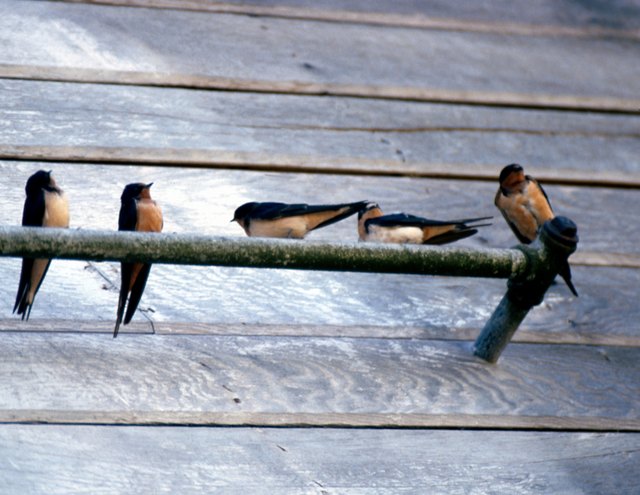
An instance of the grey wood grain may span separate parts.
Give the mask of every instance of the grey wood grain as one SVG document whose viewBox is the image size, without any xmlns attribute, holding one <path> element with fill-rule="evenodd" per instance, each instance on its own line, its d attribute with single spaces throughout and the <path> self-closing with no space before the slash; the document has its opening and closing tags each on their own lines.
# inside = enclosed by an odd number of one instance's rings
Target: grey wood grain
<svg viewBox="0 0 640 495">
<path fill-rule="evenodd" d="M 496 177 L 503 166 L 514 161 L 524 164 L 541 180 L 640 186 L 640 124 L 637 117 L 627 116 L 493 108 L 335 97 L 328 98 L 288 95 L 273 95 L 27 81 L 0 80 L 0 89 L 4 96 L 0 101 L 0 155 L 25 159 L 41 153 L 47 159 L 66 160 L 175 163 L 191 163 L 221 167 L 257 167 L 284 170 L 355 172 L 365 174 L 394 174 L 481 177 Z"/>
<path fill-rule="evenodd" d="M 634 28 L 634 24 L 640 25 L 640 12 L 630 1 L 628 5 L 613 5 L 604 10 L 598 5 L 587 5 L 582 1 L 579 9 L 574 2 L 555 2 L 552 8 L 544 3 L 527 5 L 523 9 L 516 3 L 503 4 L 495 1 L 476 10 L 474 1 L 465 6 L 456 1 L 453 10 L 435 2 L 424 3 L 388 2 L 331 2 L 314 3 L 305 1 L 256 1 L 210 2 L 206 0 L 56 0 L 69 2 L 121 6 L 185 10 L 201 12 L 226 13 L 265 17 L 308 20 L 438 30 L 509 34 L 525 36 L 586 37 L 601 37 L 640 40 L 640 30 Z M 502 14 L 515 6 L 518 10 L 516 17 Z"/>
<path fill-rule="evenodd" d="M 397 276 L 368 276 L 258 270 L 246 271 L 184 268 L 180 269 L 157 265 L 146 289 L 141 311 L 133 320 L 139 327 L 124 327 L 122 332 L 196 333 L 231 334 L 376 336 L 390 338 L 430 338 L 474 340 L 506 289 L 504 282 L 475 281 L 470 279 L 412 278 Z M 639 288 L 637 270 L 573 268 L 575 280 L 581 296 L 574 300 L 560 283 L 553 286 L 544 303 L 530 313 L 515 338 L 523 341 L 619 345 L 638 345 L 639 315 L 634 302 Z M 19 275 L 19 261 L 0 263 L 0 271 L 7 282 L 0 291 L 2 303 L 1 331 L 112 332 L 117 298 L 116 289 L 106 290 L 102 281 L 83 270 L 83 264 L 68 266 L 56 260 L 37 298 L 30 322 L 21 322 L 10 313 Z M 116 283 L 118 273 L 114 266 L 111 279 Z M 197 287 L 188 284 L 188 280 L 200 280 Z"/>
<path fill-rule="evenodd" d="M 194 321 L 189 323 L 176 321 L 149 322 L 144 320 L 133 322 L 127 326 L 124 333 L 140 334 L 205 335 L 316 337 L 444 340 L 475 341 L 480 332 L 481 328 L 468 327 L 438 326 L 425 322 L 420 326 L 397 325 L 393 326 L 369 325 L 343 325 L 312 323 L 286 324 L 244 323 L 206 323 Z M 626 327 L 616 322 L 598 325 L 591 323 L 586 331 L 584 322 L 580 325 L 573 321 L 553 321 L 550 317 L 548 323 L 541 325 L 538 314 L 525 322 L 512 338 L 512 342 L 527 343 L 595 345 L 603 346 L 640 347 L 640 337 L 633 326 Z M 0 319 L 0 331 L 5 332 L 102 333 L 112 334 L 113 330 L 113 322 L 100 320 L 38 319 L 18 323 L 14 319 Z M 532 330 L 535 321 L 538 328 Z M 578 328 L 570 330 L 570 325 Z"/>
<path fill-rule="evenodd" d="M 596 33 L 626 30 L 634 31 L 640 28 L 640 7 L 632 0 L 608 2 L 606 6 L 596 1 L 579 2 L 543 0 L 521 1 L 492 0 L 488 2 L 460 1 L 455 2 L 439 1 L 424 2 L 416 0 L 374 1 L 363 2 L 355 0 L 326 0 L 320 3 L 307 0 L 228 0 L 224 2 L 211 2 L 207 0 L 62 0 L 75 2 L 127 6 L 138 6 L 220 12 L 250 13 L 264 15 L 315 18 L 353 22 L 371 22 L 429 27 L 438 26 L 437 21 L 458 21 L 461 29 L 466 26 L 470 30 L 480 26 L 508 29 L 515 24 L 523 28 L 528 25 L 539 30 L 548 27 L 554 27 L 562 33 L 570 34 L 576 32 L 572 28 Z"/>
<path fill-rule="evenodd" d="M 421 88 L 433 90 L 431 95 L 463 97 L 475 91 L 474 100 L 512 100 L 514 104 L 552 104 L 555 96 L 569 105 L 572 98 L 577 106 L 589 107 L 589 98 L 615 98 L 621 110 L 636 111 L 640 69 L 631 62 L 637 58 L 637 43 L 621 40 L 516 36 L 486 33 L 447 32 L 215 14 L 156 9 L 116 8 L 93 5 L 50 2 L 7 2 L 0 7 L 0 38 L 5 47 L 0 56 L 0 63 L 10 66 L 59 67 L 70 69 L 146 74 L 147 82 L 169 83 L 165 76 L 173 74 L 210 77 L 213 85 L 231 81 L 269 83 L 277 90 L 303 90 L 310 85 L 319 85 L 315 91 L 348 91 L 349 87 L 368 88 L 371 95 L 417 97 Z"/>
<path fill-rule="evenodd" d="M 134 318 L 134 326 L 122 328 L 123 333 L 152 332 L 186 334 L 199 333 L 248 335 L 329 336 L 474 340 L 506 290 L 504 282 L 466 279 L 390 276 L 251 270 L 178 268 L 156 265 L 144 294 L 141 310 Z M 555 284 L 547 295 L 544 303 L 531 311 L 516 335 L 516 339 L 525 342 L 569 343 L 638 346 L 640 313 L 634 302 L 640 289 L 637 270 L 573 267 L 574 279 L 581 294 L 578 299 L 572 298 L 562 283 Z M 38 296 L 30 322 L 20 322 L 11 312 L 19 275 L 19 260 L 1 260 L 0 270 L 6 283 L 0 288 L 2 307 L 1 331 L 99 332 L 108 334 L 112 333 L 117 302 L 117 267 L 108 268 L 114 283 L 109 290 L 101 278 L 83 269 L 85 264 L 65 265 L 63 261 L 55 260 Z M 192 280 L 199 280 L 198 286 L 188 283 Z"/>
<path fill-rule="evenodd" d="M 636 493 L 640 486 L 638 470 L 640 440 L 638 434 L 622 434 L 401 430 L 222 428 L 66 426 L 42 425 L 1 425 L 0 430 L 0 453 L 5 460 L 0 471 L 0 482 L 8 493 L 57 494 L 73 492 L 95 494 L 144 492 L 155 493 L 243 493 L 262 494 L 415 493 L 427 486 L 432 494 L 513 494 L 590 494 L 613 493 L 624 495 Z"/>
<path fill-rule="evenodd" d="M 493 225 L 459 245 L 509 247 L 517 244 L 514 236 L 491 204 L 497 185 L 462 181 L 296 174 L 269 174 L 252 172 L 143 167 L 2 162 L 0 168 L 5 191 L 0 199 L 0 223 L 8 225 L 20 223 L 26 178 L 38 168 L 51 169 L 70 198 L 72 228 L 117 228 L 119 197 L 125 184 L 134 181 L 155 182 L 153 194 L 164 210 L 165 232 L 200 232 L 215 235 L 244 236 L 238 225 L 229 223 L 234 208 L 249 200 L 299 201 L 312 203 L 367 199 L 378 200 L 387 211 L 405 211 L 439 219 L 494 215 Z M 395 335 L 393 327 L 414 327 L 427 338 L 434 333 L 478 332 L 505 292 L 505 281 L 453 278 L 171 266 L 157 264 L 153 269 L 135 321 L 144 324 L 149 317 L 157 328 L 176 323 L 371 326 L 387 327 L 390 335 Z M 573 266 L 574 280 L 581 296 L 575 300 L 561 282 L 552 286 L 545 303 L 530 314 L 521 329 L 559 334 L 554 339 L 574 334 L 573 341 L 595 342 L 607 335 L 616 338 L 637 336 L 640 309 L 634 303 L 640 284 L 637 269 Z M 99 321 L 103 331 L 114 318 L 119 282 L 119 265 L 55 260 L 40 291 L 31 316 L 34 321 L 66 320 Z M 580 251 L 637 253 L 640 234 L 632 205 L 637 202 L 638 191 L 550 186 L 546 188 L 557 211 L 576 220 L 580 230 Z M 0 260 L 0 273 L 5 283 L 0 285 L 0 318 L 12 320 L 11 310 L 19 277 L 20 260 L 5 257 Z M 311 234 L 310 239 L 331 241 L 356 240 L 355 219 L 349 219 Z M 30 326 L 16 322 L 15 330 Z M 60 323 L 60 329 L 69 329 L 69 324 Z"/>
<path fill-rule="evenodd" d="M 343 338 L 125 335 L 115 340 L 108 335 L 14 333 L 6 332 L 0 341 L 2 375 L 12 378 L 0 382 L 0 421 L 23 422 L 40 421 L 66 422 L 226 424 L 399 425 L 431 425 L 542 428 L 615 429 L 639 429 L 638 407 L 640 376 L 639 348 L 510 344 L 497 365 L 490 365 L 472 356 L 470 343 L 432 341 Z"/>
</svg>

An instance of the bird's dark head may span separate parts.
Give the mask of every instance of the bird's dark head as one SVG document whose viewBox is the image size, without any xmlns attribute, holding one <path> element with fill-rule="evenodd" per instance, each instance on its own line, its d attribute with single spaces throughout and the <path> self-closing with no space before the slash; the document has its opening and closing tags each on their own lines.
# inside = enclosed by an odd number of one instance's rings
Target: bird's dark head
<svg viewBox="0 0 640 495">
<path fill-rule="evenodd" d="M 243 226 L 245 220 L 252 212 L 259 203 L 253 202 L 249 202 L 242 205 L 235 210 L 233 220 L 232 218 L 231 222 L 236 221 L 242 226 Z"/>
<path fill-rule="evenodd" d="M 499 180 L 500 184 L 504 184 L 504 182 L 508 180 L 512 177 L 518 176 L 522 176 L 524 179 L 524 172 L 523 167 L 516 163 L 505 166 L 500 173 Z"/>
<path fill-rule="evenodd" d="M 504 194 L 508 194 L 522 189 L 527 180 L 527 176 L 525 175 L 523 167 L 517 164 L 510 164 L 502 169 L 499 177 L 500 187 Z"/>
<path fill-rule="evenodd" d="M 144 197 L 150 198 L 150 194 L 149 190 L 154 183 L 143 184 L 145 183 L 131 183 L 126 186 L 123 191 L 121 198 L 122 202 L 133 200 L 138 200 Z"/>
<path fill-rule="evenodd" d="M 42 189 L 49 191 L 58 191 L 58 189 L 54 179 L 53 178 L 50 171 L 39 170 L 28 178 L 25 189 L 27 195 L 31 195 L 39 193 Z"/>
<path fill-rule="evenodd" d="M 360 219 L 364 217 L 367 213 L 372 211 L 373 210 L 378 209 L 379 211 L 379 207 L 378 203 L 374 202 L 367 202 L 358 212 L 358 219 Z"/>
</svg>

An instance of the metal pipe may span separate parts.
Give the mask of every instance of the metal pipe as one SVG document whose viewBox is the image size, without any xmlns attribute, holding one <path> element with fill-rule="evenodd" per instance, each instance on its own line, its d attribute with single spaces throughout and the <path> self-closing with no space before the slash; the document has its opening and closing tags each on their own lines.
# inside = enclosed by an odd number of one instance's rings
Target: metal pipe
<svg viewBox="0 0 640 495">
<path fill-rule="evenodd" d="M 557 217 L 544 223 L 538 238 L 529 246 L 518 247 L 528 259 L 527 270 L 511 277 L 507 284 L 508 290 L 481 332 L 474 345 L 474 354 L 489 362 L 495 363 L 522 321 L 533 307 L 541 303 L 547 290 L 559 273 L 568 272 L 568 257 L 576 250 L 578 241 L 576 224 L 566 217 Z"/>
<path fill-rule="evenodd" d="M 103 261 L 144 261 L 156 263 L 320 270 L 502 278 L 517 276 L 527 270 L 527 258 L 521 251 L 514 249 L 478 249 L 449 247 L 355 243 L 324 243 L 296 240 L 253 238 L 232 238 L 187 234 L 169 234 L 21 227 L 0 227 L 0 256 L 41 257 Z"/>
</svg>

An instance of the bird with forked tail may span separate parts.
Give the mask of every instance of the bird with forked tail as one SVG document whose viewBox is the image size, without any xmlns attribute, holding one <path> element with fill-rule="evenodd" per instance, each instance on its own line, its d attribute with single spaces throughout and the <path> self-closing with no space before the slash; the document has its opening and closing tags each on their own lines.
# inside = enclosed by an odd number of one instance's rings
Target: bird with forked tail
<svg viewBox="0 0 640 495">
<path fill-rule="evenodd" d="M 50 171 L 39 170 L 28 178 L 25 189 L 26 197 L 23 210 L 22 225 L 32 227 L 48 227 L 69 228 L 69 210 L 67 197 L 64 192 L 56 183 Z M 19 285 L 13 310 L 22 316 L 22 320 L 28 320 L 35 297 L 43 281 L 51 263 L 51 259 L 29 258 L 23 258 Z"/>
<path fill-rule="evenodd" d="M 234 211 L 234 218 L 230 221 L 236 221 L 244 230 L 249 237 L 266 237 L 303 239 L 310 231 L 330 225 L 355 214 L 366 205 L 366 200 L 361 202 L 321 205 L 297 204 L 290 204 L 274 202 L 251 202 L 243 204 Z"/>
<path fill-rule="evenodd" d="M 153 183 L 146 184 L 140 183 L 132 183 L 125 187 L 121 197 L 121 207 L 119 215 L 119 231 L 160 232 L 163 226 L 163 216 L 160 208 L 150 196 L 150 188 Z M 128 324 L 131 320 L 138 306 L 150 272 L 151 264 L 138 262 L 130 263 L 121 262 L 121 285 L 117 313 L 117 317 L 113 337 L 117 337 L 121 323 Z"/>
<path fill-rule="evenodd" d="M 510 164 L 503 168 L 499 177 L 499 187 L 494 200 L 495 205 L 500 211 L 511 229 L 520 242 L 528 245 L 537 238 L 540 229 L 545 222 L 554 218 L 556 218 L 546 193 L 537 180 L 530 176 L 525 174 L 523 167 L 517 164 Z M 559 273 L 572 293 L 578 298 L 578 294 L 572 282 L 570 267 L 568 261 L 561 269 Z"/>
<path fill-rule="evenodd" d="M 478 232 L 477 228 L 489 225 L 491 223 L 478 223 L 493 217 L 483 217 L 446 221 L 434 220 L 403 213 L 384 214 L 377 203 L 369 203 L 358 213 L 358 232 L 360 241 L 395 243 L 426 244 L 440 245 L 457 241 L 472 236 Z"/>
</svg>

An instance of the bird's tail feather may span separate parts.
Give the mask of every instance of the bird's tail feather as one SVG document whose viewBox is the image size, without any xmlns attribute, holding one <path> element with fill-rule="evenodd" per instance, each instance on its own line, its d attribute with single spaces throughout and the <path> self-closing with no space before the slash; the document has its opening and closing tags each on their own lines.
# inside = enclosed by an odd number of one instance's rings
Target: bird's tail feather
<svg viewBox="0 0 640 495">
<path fill-rule="evenodd" d="M 572 276 L 568 262 L 562 266 L 559 271 L 559 275 L 562 277 L 568 287 L 575 297 L 579 297 L 576 289 L 572 282 Z"/>
<path fill-rule="evenodd" d="M 132 288 L 127 307 L 126 313 L 124 317 L 124 324 L 128 324 L 131 320 L 138 306 L 145 288 L 149 273 L 151 268 L 151 264 L 144 264 L 139 272 Z"/>
<path fill-rule="evenodd" d="M 457 241 L 471 236 L 477 233 L 479 231 L 474 228 L 467 228 L 465 229 L 455 230 L 451 230 L 447 232 L 434 236 L 425 241 L 424 244 L 436 245 L 440 245 L 449 243 Z"/>
<path fill-rule="evenodd" d="M 491 215 L 487 217 L 481 217 L 465 219 L 460 220 L 456 221 L 452 221 L 451 223 L 462 224 L 469 228 L 475 228 L 493 225 L 491 222 L 478 224 L 475 222 L 480 222 L 485 220 L 489 220 L 493 218 Z"/>
<path fill-rule="evenodd" d="M 339 204 L 333 205 L 325 205 L 327 209 L 333 209 L 337 211 L 344 209 L 344 211 L 331 217 L 327 219 L 315 226 L 312 230 L 330 225 L 337 222 L 349 217 L 360 211 L 368 205 L 370 201 L 359 201 L 359 202 Z"/>
<path fill-rule="evenodd" d="M 113 338 L 117 337 L 121 323 L 122 323 L 124 311 L 127 299 L 130 279 L 132 270 L 132 264 L 128 263 L 121 263 L 121 283 L 117 311 L 117 316 L 113 334 Z"/>
</svg>

